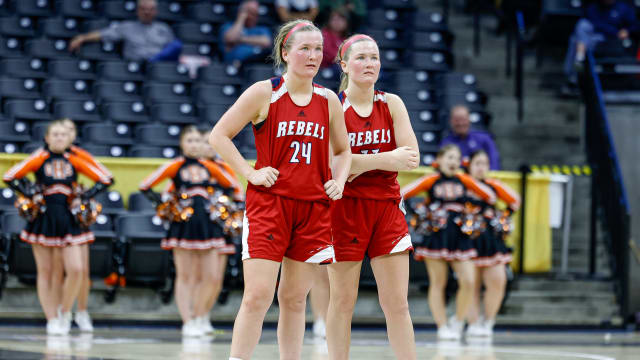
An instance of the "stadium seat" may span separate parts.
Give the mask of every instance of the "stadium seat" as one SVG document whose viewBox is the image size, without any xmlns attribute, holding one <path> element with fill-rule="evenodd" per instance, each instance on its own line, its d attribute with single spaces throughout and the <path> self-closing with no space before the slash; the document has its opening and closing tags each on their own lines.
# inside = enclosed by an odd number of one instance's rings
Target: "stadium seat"
<svg viewBox="0 0 640 360">
<path fill-rule="evenodd" d="M 153 124 L 151 125 L 142 125 L 137 127 L 135 131 L 135 139 L 138 144 L 145 144 L 159 146 L 179 146 L 179 136 L 181 129 L 178 125 L 169 125 Z"/>
<path fill-rule="evenodd" d="M 109 215 L 121 214 L 125 212 L 123 200 L 122 195 L 118 191 L 114 190 L 110 190 L 99 193 L 94 199 L 102 205 L 102 213 Z"/>
<path fill-rule="evenodd" d="M 417 106 L 421 106 L 425 104 L 438 104 L 439 98 L 436 92 L 432 90 L 426 88 L 420 89 L 410 89 L 398 88 L 398 94 L 403 100 L 408 108 L 414 108 Z"/>
<path fill-rule="evenodd" d="M 107 119 L 117 123 L 145 123 L 150 121 L 148 109 L 140 100 L 136 102 L 120 102 L 106 103 L 103 107 L 104 114 Z"/>
<path fill-rule="evenodd" d="M 176 157 L 179 153 L 179 148 L 175 147 L 145 146 L 146 145 L 134 145 L 129 150 L 129 156 L 132 157 L 160 158 L 172 158 Z"/>
<path fill-rule="evenodd" d="M 128 209 L 129 213 L 155 213 L 155 210 L 151 202 L 143 193 L 139 192 L 131 192 L 128 198 Z"/>
<path fill-rule="evenodd" d="M 450 53 L 440 52 L 413 52 L 412 62 L 413 66 L 417 69 L 429 71 L 439 72 L 445 72 L 450 70 L 452 61 Z"/>
<path fill-rule="evenodd" d="M 271 78 L 275 76 L 280 76 L 274 70 L 273 66 L 267 65 L 248 65 L 245 69 L 245 79 L 247 84 L 250 85 L 258 81 L 259 81 Z"/>
<path fill-rule="evenodd" d="M 97 67 L 97 72 L 102 80 L 121 81 L 132 81 L 141 82 L 145 80 L 144 69 L 143 64 L 131 61 L 109 61 L 105 62 L 101 62 Z"/>
<path fill-rule="evenodd" d="M 173 22 L 177 22 L 184 21 L 185 17 L 185 3 L 178 1 L 170 1 L 168 2 L 164 1 L 160 1 L 157 5 L 157 15 L 156 17 L 158 21 Z"/>
<path fill-rule="evenodd" d="M 94 92 L 95 98 L 98 103 L 116 102 L 135 101 L 141 101 L 139 85 L 132 81 L 121 82 L 109 81 L 99 81 L 94 84 Z"/>
<path fill-rule="evenodd" d="M 406 38 L 402 30 L 398 29 L 390 28 L 384 29 L 370 29 L 365 32 L 375 39 L 377 43 L 380 48 L 389 49 L 398 49 L 407 47 L 407 43 Z"/>
<path fill-rule="evenodd" d="M 35 36 L 35 26 L 34 22 L 31 18 L 27 17 L 19 17 L 16 16 L 12 17 L 0 18 L 0 35 L 7 37 L 13 37 L 30 38 Z"/>
<path fill-rule="evenodd" d="M 42 59 L 34 58 L 27 60 L 25 59 L 13 58 L 11 59 L 4 59 L 0 61 L 0 74 L 9 77 L 22 78 L 43 79 L 47 77 L 47 73 L 45 69 L 45 63 Z"/>
<path fill-rule="evenodd" d="M 205 84 L 203 85 L 196 85 L 193 90 L 196 101 L 199 105 L 224 104 L 232 104 L 240 94 L 238 88 L 232 85 L 217 85 Z"/>
<path fill-rule="evenodd" d="M 201 122 L 212 126 L 217 122 L 228 109 L 230 107 L 227 105 L 209 105 L 202 107 L 200 112 L 201 118 Z"/>
<path fill-rule="evenodd" d="M 16 13 L 23 16 L 40 17 L 46 17 L 50 16 L 53 12 L 53 0 L 20 0 L 15 2 Z"/>
<path fill-rule="evenodd" d="M 85 142 L 89 142 L 97 144 L 110 145 L 129 145 L 133 144 L 133 140 L 131 136 L 131 131 L 128 125 L 122 124 L 88 124 L 83 128 L 82 133 L 83 139 Z"/>
<path fill-rule="evenodd" d="M 63 100 L 80 100 L 85 101 L 91 99 L 91 88 L 89 84 L 86 80 L 67 80 L 49 79 L 44 82 L 42 86 L 43 90 L 43 95 L 48 101 L 60 99 Z"/>
<path fill-rule="evenodd" d="M 58 119 L 63 118 L 69 118 L 76 122 L 84 123 L 85 122 L 102 122 L 102 117 L 99 111 L 99 108 L 93 100 L 88 100 L 86 101 L 59 101 L 54 104 L 54 118 Z"/>
<path fill-rule="evenodd" d="M 26 222 L 17 212 L 11 211 L 1 215 L 0 220 L 3 236 L 6 241 L 11 241 L 11 249 L 9 259 L 9 272 L 18 277 L 21 281 L 34 282 L 36 275 L 36 266 L 31 245 L 19 239 L 19 234 L 26 227 Z"/>
<path fill-rule="evenodd" d="M 217 2 L 213 3 L 205 2 L 193 2 L 188 5 L 188 9 L 187 11 L 190 17 L 197 21 L 202 22 L 216 23 L 221 24 L 230 20 L 230 5 Z"/>
<path fill-rule="evenodd" d="M 19 38 L 13 37 L 0 36 L 0 57 L 4 58 L 23 57 L 22 51 L 23 43 Z"/>
<path fill-rule="evenodd" d="M 416 31 L 427 31 L 431 30 L 438 31 L 442 31 L 447 30 L 447 20 L 442 13 L 438 12 L 433 12 L 422 10 L 418 10 L 409 15 L 408 23 L 411 24 Z"/>
<path fill-rule="evenodd" d="M 15 211 L 15 205 L 16 197 L 15 193 L 12 189 L 4 187 L 6 188 L 0 188 L 0 212 Z"/>
<path fill-rule="evenodd" d="M 125 267 L 125 274 L 127 281 L 127 285 L 133 285 L 137 284 L 155 287 L 162 287 L 169 280 L 170 268 L 170 252 L 161 249 L 160 244 L 161 239 L 166 235 L 166 231 L 162 225 L 162 221 L 158 217 L 148 214 L 134 214 L 130 213 L 125 216 L 119 217 L 117 221 L 118 234 L 127 244 L 127 253 Z"/>
<path fill-rule="evenodd" d="M 185 103 L 191 101 L 188 84 L 180 83 L 164 83 L 146 82 L 143 89 L 145 99 L 147 104 L 162 103 Z"/>
<path fill-rule="evenodd" d="M 32 125 L 31 130 L 31 140 L 33 140 L 38 141 L 42 143 L 46 134 L 47 129 L 49 125 L 49 122 L 37 122 Z"/>
<path fill-rule="evenodd" d="M 404 70 L 399 70 L 394 72 L 393 76 L 393 80 L 397 88 L 417 90 L 417 89 L 430 88 L 435 80 L 433 79 L 433 75 L 423 70 L 406 69 Z"/>
<path fill-rule="evenodd" d="M 443 88 L 450 91 L 475 90 L 477 83 L 476 78 L 473 74 L 465 73 L 460 73 L 455 72 L 449 73 L 439 74 L 435 76 L 435 80 L 439 87 Z"/>
<path fill-rule="evenodd" d="M 80 26 L 79 22 L 75 19 L 71 18 L 50 18 L 42 20 L 43 33 L 46 37 L 51 38 L 61 38 L 68 39 L 74 37 L 80 33 Z"/>
<path fill-rule="evenodd" d="M 369 12 L 368 16 L 368 26 L 374 29 L 387 29 L 392 28 L 397 29 L 401 29 L 406 27 L 406 17 L 404 13 L 399 11 L 395 9 L 374 9 Z"/>
<path fill-rule="evenodd" d="M 116 157 L 121 157 L 126 155 L 125 149 L 121 146 L 117 145 L 98 145 L 91 143 L 82 143 L 81 147 L 88 151 L 95 156 Z"/>
<path fill-rule="evenodd" d="M 160 103 L 152 106 L 151 111 L 152 119 L 163 123 L 172 124 L 196 124 L 198 120 L 196 108 L 192 103 Z"/>
<path fill-rule="evenodd" d="M 451 38 L 445 33 L 432 31 L 434 32 L 412 32 L 412 47 L 417 50 L 435 50 L 450 51 L 451 47 Z"/>
<path fill-rule="evenodd" d="M 380 0 L 381 4 L 383 8 L 390 8 L 402 10 L 404 11 L 413 10 L 415 7 L 413 0 Z"/>
<path fill-rule="evenodd" d="M 184 43 L 183 45 L 182 54 L 187 55 L 198 55 L 208 57 L 214 57 L 216 54 L 216 48 L 212 44 L 206 43 Z"/>
<path fill-rule="evenodd" d="M 110 42 L 100 42 L 98 43 L 91 43 L 83 44 L 81 48 L 77 52 L 78 56 L 84 59 L 92 60 L 96 61 L 115 60 L 120 59 L 120 45 Z"/>
<path fill-rule="evenodd" d="M 227 84 L 241 85 L 244 81 L 242 72 L 234 66 L 218 63 L 213 63 L 213 64 L 198 69 L 198 80 L 205 83 L 222 85 Z"/>
<path fill-rule="evenodd" d="M 83 32 L 89 32 L 98 30 L 103 29 L 109 26 L 110 25 L 110 21 L 108 19 L 104 18 L 99 18 L 101 19 L 89 20 L 85 20 L 82 25 L 83 29 Z"/>
<path fill-rule="evenodd" d="M 217 43 L 217 35 L 214 27 L 212 24 L 205 22 L 201 23 L 193 22 L 182 22 L 184 23 L 179 23 L 174 26 L 176 33 L 176 37 L 185 42 L 194 43 Z"/>
<path fill-rule="evenodd" d="M 2 152 L 10 154 L 22 152 L 24 151 L 20 149 L 25 147 L 20 145 L 20 143 L 8 141 L 0 141 L 0 152 Z"/>
<path fill-rule="evenodd" d="M 38 149 L 43 147 L 43 142 L 41 141 L 33 141 L 27 143 L 22 146 L 21 152 L 29 154 L 32 153 Z"/>
<path fill-rule="evenodd" d="M 396 48 L 380 48 L 380 54 L 382 66 L 385 70 L 392 70 L 404 68 L 406 67 L 405 62 L 405 54 L 406 49 Z"/>
<path fill-rule="evenodd" d="M 0 141 L 10 142 L 25 143 L 31 140 L 31 136 L 29 136 L 28 127 L 24 123 L 20 122 L 4 121 L 0 121 Z"/>
<path fill-rule="evenodd" d="M 46 102 L 42 99 L 34 100 L 24 100 L 14 99 L 6 102 L 5 107 L 5 112 L 11 120 L 43 121 L 47 121 L 51 119 L 50 108 Z"/>
<path fill-rule="evenodd" d="M 136 16 L 136 1 L 132 0 L 128 0 L 124 1 L 120 0 L 112 0 L 110 1 L 102 1 L 100 4 L 100 8 L 99 13 L 103 14 L 106 18 L 114 20 L 135 20 Z"/>
<path fill-rule="evenodd" d="M 440 143 L 441 135 L 441 131 L 436 127 L 433 128 L 435 129 L 431 130 L 416 131 L 416 135 L 418 142 L 419 147 L 421 150 L 426 147 L 432 146 L 436 146 Z"/>
<path fill-rule="evenodd" d="M 89 60 L 73 60 L 53 60 L 48 62 L 48 68 L 49 76 L 60 79 L 73 80 L 96 80 L 95 67 Z"/>
<path fill-rule="evenodd" d="M 96 8 L 97 0 L 63 0 L 57 4 L 60 14 L 67 17 L 80 18 L 92 18 L 96 16 Z"/>
<path fill-rule="evenodd" d="M 37 82 L 33 79 L 13 79 L 2 77 L 0 80 L 0 97 L 7 98 L 37 99 L 41 97 Z"/>
<path fill-rule="evenodd" d="M 449 108 L 456 105 L 460 104 L 470 106 L 475 106 L 483 109 L 487 101 L 487 97 L 484 93 L 474 90 L 465 91 L 448 92 L 442 96 L 441 102 L 445 107 Z"/>
<path fill-rule="evenodd" d="M 438 106 L 427 106 L 423 108 L 416 110 L 409 110 L 410 119 L 413 126 L 414 130 L 422 124 L 441 124 L 438 110 Z"/>
<path fill-rule="evenodd" d="M 178 83 L 190 83 L 194 80 L 189 75 L 189 70 L 185 65 L 171 62 L 160 62 L 158 63 L 154 63 L 149 66 L 147 70 L 147 79 L 155 82 Z"/>
<path fill-rule="evenodd" d="M 68 50 L 68 39 L 54 39 L 56 40 L 42 38 L 27 41 L 25 44 L 25 52 L 33 57 L 48 59 L 60 59 L 71 58 L 71 54 Z"/>
<path fill-rule="evenodd" d="M 90 226 L 90 230 L 94 233 L 95 241 L 89 247 L 89 254 L 90 260 L 89 264 L 90 276 L 96 278 L 105 278 L 111 273 L 114 267 L 114 259 L 113 257 L 114 243 L 117 239 L 117 235 L 114 229 L 114 224 L 110 215 L 102 213 L 97 216 L 95 223 Z"/>
</svg>

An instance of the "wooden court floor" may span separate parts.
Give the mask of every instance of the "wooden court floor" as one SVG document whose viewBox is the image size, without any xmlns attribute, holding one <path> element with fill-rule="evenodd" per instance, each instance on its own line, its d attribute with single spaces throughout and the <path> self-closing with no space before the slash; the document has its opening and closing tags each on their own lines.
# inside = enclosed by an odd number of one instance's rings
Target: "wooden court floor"
<svg viewBox="0 0 640 360">
<path fill-rule="evenodd" d="M 227 359 L 231 335 L 229 329 L 218 330 L 215 336 L 198 339 L 182 339 L 177 329 L 153 327 L 129 327 L 97 328 L 94 334 L 81 334 L 76 331 L 65 337 L 45 335 L 43 327 L 23 326 L 0 326 L 0 360 L 26 360 L 45 359 L 49 360 L 142 359 L 187 359 L 191 360 L 210 359 Z M 613 332 L 609 333 L 598 331 L 572 332 L 530 331 L 497 331 L 492 342 L 484 341 L 436 342 L 435 331 L 424 331 L 416 332 L 418 359 L 443 360 L 575 360 L 579 359 L 602 360 L 640 360 L 640 334 L 631 332 Z M 394 359 L 383 329 L 354 330 L 352 344 L 351 359 Z M 253 359 L 278 359 L 275 329 L 265 329 L 260 346 L 256 349 Z M 325 341 L 313 338 L 310 334 L 305 339 L 303 359 L 328 359 Z"/>
</svg>

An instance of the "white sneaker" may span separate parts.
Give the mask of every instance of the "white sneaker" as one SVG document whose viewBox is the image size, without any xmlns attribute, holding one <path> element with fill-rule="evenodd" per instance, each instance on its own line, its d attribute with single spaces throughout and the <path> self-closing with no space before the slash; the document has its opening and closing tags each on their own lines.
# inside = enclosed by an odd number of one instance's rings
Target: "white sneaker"
<svg viewBox="0 0 640 360">
<path fill-rule="evenodd" d="M 486 333 L 486 327 L 484 322 L 480 320 L 479 320 L 467 326 L 466 335 L 468 337 L 483 337 L 487 336 Z"/>
<path fill-rule="evenodd" d="M 59 307 L 58 310 L 58 317 L 57 315 L 60 332 L 60 335 L 68 335 L 71 327 L 71 323 L 72 315 L 70 311 L 63 313 L 61 307 Z"/>
<path fill-rule="evenodd" d="M 91 318 L 87 311 L 81 311 L 75 313 L 74 321 L 82 332 L 93 332 L 93 327 Z"/>
<path fill-rule="evenodd" d="M 319 318 L 314 321 L 313 326 L 313 332 L 314 336 L 322 338 L 326 338 L 326 325 L 323 319 Z"/>
<path fill-rule="evenodd" d="M 59 318 L 57 317 L 51 319 L 47 321 L 46 331 L 48 335 L 60 335 L 62 334 L 62 330 L 60 324 Z"/>
<path fill-rule="evenodd" d="M 183 324 L 182 329 L 182 336 L 185 337 L 199 337 L 204 335 L 204 333 L 197 319 L 192 319 Z"/>
<path fill-rule="evenodd" d="M 493 335 L 493 329 L 495 324 L 495 320 L 486 320 L 484 323 L 484 332 L 486 337 L 492 337 Z"/>
<path fill-rule="evenodd" d="M 207 315 L 204 315 L 196 319 L 198 321 L 203 333 L 206 334 L 211 334 L 215 332 L 215 329 L 211 324 L 210 320 Z"/>
<path fill-rule="evenodd" d="M 437 336 L 438 340 L 460 340 L 461 336 L 458 332 L 455 331 L 447 324 L 438 328 L 437 332 Z"/>
</svg>

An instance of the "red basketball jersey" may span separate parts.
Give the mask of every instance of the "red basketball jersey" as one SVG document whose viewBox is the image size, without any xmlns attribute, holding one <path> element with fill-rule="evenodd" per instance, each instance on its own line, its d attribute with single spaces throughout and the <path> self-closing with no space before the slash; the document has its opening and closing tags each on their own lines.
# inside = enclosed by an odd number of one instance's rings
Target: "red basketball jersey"
<svg viewBox="0 0 640 360">
<path fill-rule="evenodd" d="M 343 110 L 351 148 L 352 154 L 375 154 L 381 152 L 387 152 L 396 149 L 393 121 L 388 106 L 385 92 L 375 90 L 374 95 L 372 113 L 367 117 L 360 116 L 351 105 L 345 92 L 340 93 L 339 97 L 343 105 Z M 380 170 L 372 170 L 358 176 L 351 182 L 347 182 L 343 192 L 344 196 L 372 199 L 400 199 L 400 187 L 397 181 L 397 172 L 392 172 Z"/>
<path fill-rule="evenodd" d="M 257 152 L 256 170 L 269 165 L 279 171 L 278 179 L 272 187 L 256 186 L 249 183 L 248 188 L 290 198 L 311 201 L 330 201 L 324 190 L 324 183 L 331 179 L 331 173 L 329 163 L 329 112 L 327 94 L 327 90 L 321 86 L 313 83 L 313 92 L 311 100 L 306 106 L 298 106 L 292 101 L 287 90 L 284 78 L 271 78 L 272 88 L 271 102 L 266 120 L 253 127 Z"/>
</svg>

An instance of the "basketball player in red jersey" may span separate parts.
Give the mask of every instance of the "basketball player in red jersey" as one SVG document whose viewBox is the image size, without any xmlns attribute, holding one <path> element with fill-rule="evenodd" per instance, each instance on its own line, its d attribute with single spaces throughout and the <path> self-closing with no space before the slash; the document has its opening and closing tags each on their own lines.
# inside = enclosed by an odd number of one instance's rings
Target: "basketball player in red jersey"
<svg viewBox="0 0 640 360">
<path fill-rule="evenodd" d="M 330 359 L 349 359 L 351 320 L 357 297 L 360 272 L 365 253 L 369 256 L 378 287 L 379 301 L 386 318 L 389 340 L 397 359 L 416 359 L 416 354 L 413 328 L 408 305 L 409 255 L 412 245 L 405 218 L 399 184 L 396 179 L 398 171 L 415 169 L 418 165 L 418 144 L 410 123 L 408 113 L 401 99 L 396 95 L 376 90 L 375 86 L 380 70 L 379 50 L 375 41 L 367 35 L 357 34 L 345 40 L 337 53 L 343 73 L 339 97 L 342 103 L 353 158 L 349 181 L 345 186 L 342 199 L 334 203 L 332 209 L 332 221 L 335 253 L 337 262 L 329 266 L 330 290 L 327 335 Z"/>
<path fill-rule="evenodd" d="M 272 301 L 279 269 L 283 263 L 278 294 L 280 308 L 278 331 L 278 339 L 281 359 L 301 359 L 305 322 L 306 297 L 312 285 L 318 264 L 334 262 L 334 254 L 331 236 L 330 200 L 340 199 L 351 163 L 351 157 L 341 104 L 334 92 L 312 83 L 322 60 L 323 39 L 320 30 L 309 21 L 297 20 L 283 24 L 274 43 L 274 57 L 276 66 L 283 65 L 285 73 L 282 77 L 258 82 L 249 87 L 223 116 L 211 132 L 209 142 L 223 159 L 248 180 L 245 217 L 243 225 L 243 250 L 245 287 L 242 304 L 235 321 L 230 359 L 249 359 L 260 338 L 263 319 Z M 244 126 L 252 122 L 257 152 L 257 161 L 254 168 L 245 161 L 231 140 Z M 330 167 L 330 156 L 333 156 L 333 172 Z"/>
</svg>

